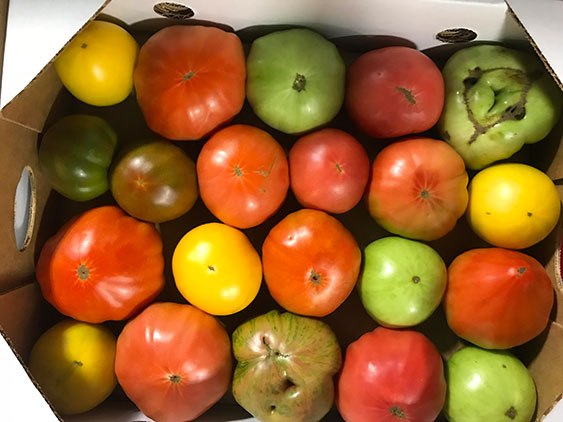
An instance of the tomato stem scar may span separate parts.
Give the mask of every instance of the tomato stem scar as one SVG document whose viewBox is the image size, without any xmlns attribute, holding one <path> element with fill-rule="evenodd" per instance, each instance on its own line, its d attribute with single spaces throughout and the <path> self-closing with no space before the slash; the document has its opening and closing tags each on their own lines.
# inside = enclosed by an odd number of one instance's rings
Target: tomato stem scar
<svg viewBox="0 0 563 422">
<path fill-rule="evenodd" d="M 78 268 L 77 271 L 78 277 L 79 275 L 80 280 L 87 280 L 89 277 L 89 270 L 85 265 L 81 264 Z"/>
<path fill-rule="evenodd" d="M 343 171 L 340 165 L 338 164 L 340 163 L 336 163 L 335 165 L 337 170 L 339 171 L 337 172 L 343 173 Z"/>
<path fill-rule="evenodd" d="M 322 278 L 320 274 L 316 273 L 313 269 L 311 269 L 310 274 L 310 279 L 313 284 L 316 285 L 320 284 L 322 282 Z"/>
<path fill-rule="evenodd" d="M 512 406 L 506 411 L 505 415 L 511 419 L 515 419 L 517 414 L 517 413 L 516 409 Z"/>
<path fill-rule="evenodd" d="M 417 284 L 418 283 L 420 282 L 420 277 L 416 276 L 413 276 L 412 279 L 413 283 Z"/>
<path fill-rule="evenodd" d="M 430 194 L 428 190 L 425 189 L 421 191 L 420 194 L 422 198 L 427 199 L 430 197 Z"/>
<path fill-rule="evenodd" d="M 412 93 L 412 91 L 402 87 L 396 87 L 397 90 L 402 93 L 409 103 L 413 104 L 414 106 L 416 103 L 416 101 L 414 96 Z"/>
<path fill-rule="evenodd" d="M 305 76 L 298 73 L 297 72 L 293 83 L 292 88 L 298 92 L 300 92 L 305 89 L 306 81 L 306 80 Z"/>
<path fill-rule="evenodd" d="M 182 378 L 181 375 L 173 374 L 168 376 L 170 382 L 171 382 L 175 384 L 181 383 L 180 382 Z"/>
<path fill-rule="evenodd" d="M 81 46 L 82 50 L 83 49 L 87 48 L 87 44 L 85 43 L 84 42 Z"/>
<path fill-rule="evenodd" d="M 184 74 L 182 78 L 183 82 L 190 80 L 195 74 L 195 72 L 191 71 L 186 74 Z"/>
<path fill-rule="evenodd" d="M 523 266 L 523 267 L 518 268 L 517 272 L 520 274 L 522 274 L 526 271 L 526 267 Z"/>
<path fill-rule="evenodd" d="M 234 171 L 235 175 L 239 177 L 243 175 L 242 170 L 237 166 L 239 165 L 235 165 Z"/>
<path fill-rule="evenodd" d="M 84 365 L 83 364 L 81 361 L 74 360 L 73 363 L 80 367 Z"/>
<path fill-rule="evenodd" d="M 397 406 L 394 406 L 389 409 L 390 413 L 396 417 L 401 419 L 405 419 L 406 417 L 404 410 Z"/>
</svg>

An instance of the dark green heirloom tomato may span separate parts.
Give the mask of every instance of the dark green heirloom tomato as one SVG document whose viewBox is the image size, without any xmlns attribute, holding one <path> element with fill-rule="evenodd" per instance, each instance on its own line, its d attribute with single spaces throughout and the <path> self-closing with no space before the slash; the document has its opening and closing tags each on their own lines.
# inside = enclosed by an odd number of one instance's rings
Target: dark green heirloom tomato
<svg viewBox="0 0 563 422">
<path fill-rule="evenodd" d="M 345 87 L 345 65 L 335 45 L 320 35 L 308 29 L 290 29 L 269 34 L 255 40 L 252 44 L 247 61 L 247 98 L 255 113 L 266 123 L 272 127 L 286 133 L 301 133 L 325 124 L 332 120 L 339 111 L 343 103 Z"/>
<path fill-rule="evenodd" d="M 195 163 L 182 149 L 165 140 L 151 140 L 132 144 L 119 153 L 111 172 L 111 191 L 119 206 L 132 216 L 142 220 L 153 222 L 165 222 L 179 217 L 191 209 L 198 197 L 198 190 Z"/>
<path fill-rule="evenodd" d="M 539 60 L 532 54 L 494 45 L 480 45 L 460 50 L 449 59 L 443 70 L 445 89 L 445 104 L 438 126 L 442 136 L 464 159 L 468 168 L 479 170 L 496 161 L 508 158 L 521 149 L 525 143 L 535 143 L 546 137 L 557 122 L 561 113 L 562 94 Z"/>
<path fill-rule="evenodd" d="M 317 422 L 323 418 L 331 408 L 334 400 L 334 383 L 332 378 L 341 367 L 341 351 L 335 335 L 328 325 L 318 320 L 289 313 L 281 314 L 277 311 L 270 311 L 243 324 L 235 330 L 232 337 L 233 351 L 238 363 L 234 373 L 233 386 L 233 393 L 237 402 L 250 413 L 262 422 Z"/>
<path fill-rule="evenodd" d="M 117 144 L 117 135 L 111 126 L 102 118 L 89 115 L 70 115 L 59 120 L 45 132 L 39 148 L 39 162 L 41 169 L 52 188 L 67 198 L 78 201 L 86 201 L 98 197 L 109 189 L 108 176 L 108 169 L 111 164 Z"/>
<path fill-rule="evenodd" d="M 447 388 L 446 402 L 443 411 L 450 422 L 483 422 L 487 421 L 520 422 L 530 422 L 536 406 L 536 390 L 534 382 L 526 367 L 515 357 L 507 351 L 499 351 L 485 350 L 475 347 L 466 347 L 453 354 L 447 363 L 445 368 Z"/>
</svg>

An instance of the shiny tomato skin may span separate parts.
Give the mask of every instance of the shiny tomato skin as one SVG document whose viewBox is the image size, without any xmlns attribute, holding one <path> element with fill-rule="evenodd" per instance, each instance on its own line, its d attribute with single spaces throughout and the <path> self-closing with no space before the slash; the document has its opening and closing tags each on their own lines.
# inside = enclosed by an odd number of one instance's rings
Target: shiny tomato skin
<svg viewBox="0 0 563 422">
<path fill-rule="evenodd" d="M 348 346 L 338 382 L 338 388 L 336 402 L 339 411 L 346 422 L 395 422 L 399 421 L 420 422 L 434 422 L 445 402 L 446 386 L 441 356 L 435 346 L 421 333 L 409 330 L 394 330 L 378 326 L 374 331 L 367 333 Z"/>
<path fill-rule="evenodd" d="M 218 219 L 227 224 L 242 229 L 253 227 L 262 223 L 279 209 L 286 197 L 289 186 L 289 175 L 287 159 L 284 150 L 273 137 L 263 130 L 252 126 L 239 124 L 226 127 L 213 135 L 204 145 L 197 159 L 197 175 L 201 197 L 206 206 Z"/>
<path fill-rule="evenodd" d="M 224 395 L 229 386 L 232 373 L 232 363 L 230 339 L 226 331 L 215 318 L 190 305 L 171 303 L 154 303 L 127 324 L 118 338 L 116 355 L 115 368 L 118 381 L 127 395 L 138 407 L 147 416 L 159 422 L 177 422 L 193 420 L 206 411 Z"/>
<path fill-rule="evenodd" d="M 108 320 L 121 320 L 129 318 L 153 300 L 164 287 L 162 241 L 154 225 L 137 220 L 127 215 L 117 206 L 104 206 L 89 210 L 66 223 L 56 234 L 47 241 L 41 251 L 37 267 L 37 278 L 45 298 L 49 302 L 60 312 L 77 320 L 93 323 L 99 323 Z"/>
<path fill-rule="evenodd" d="M 463 159 L 445 142 L 427 138 L 411 138 L 390 144 L 379 153 L 372 164 L 371 179 L 367 192 L 368 209 L 373 218 L 387 231 L 405 237 L 422 240 L 434 240 L 442 237 L 454 228 L 458 219 L 464 214 L 468 203 L 468 193 L 467 189 L 468 177 Z"/>
<path fill-rule="evenodd" d="M 363 146 L 351 135 L 339 129 L 326 128 L 306 135 L 297 140 L 289 152 L 289 163 L 291 188 L 297 199 L 304 207 L 318 209 L 332 213 L 344 213 L 353 208 L 361 199 L 368 181 L 370 165 L 369 159 Z"/>
<path fill-rule="evenodd" d="M 517 251 L 498 248 L 484 248 L 470 250 L 456 257 L 448 268 L 448 283 L 443 303 L 448 325 L 459 336 L 483 348 L 492 349 L 508 349 L 524 343 L 539 335 L 547 326 L 554 299 L 554 294 L 550 279 L 545 269 L 535 258 Z"/>
<path fill-rule="evenodd" d="M 413 48 L 396 46 L 373 50 L 362 55 L 350 67 L 347 74 L 346 107 L 353 121 L 368 135 L 378 138 L 389 138 L 424 132 L 436 124 L 440 116 L 444 102 L 444 82 L 440 71 L 433 61 L 423 53 Z"/>
<path fill-rule="evenodd" d="M 149 128 L 155 132 L 171 140 L 198 140 L 229 121 L 241 110 L 245 96 L 245 80 L 246 76 L 245 59 L 241 41 L 235 34 L 226 32 L 218 28 L 198 26 L 177 26 L 165 27 L 152 36 L 140 49 L 138 60 L 134 73 L 134 82 L 138 102 Z"/>
<path fill-rule="evenodd" d="M 307 209 L 303 209 L 288 215 L 271 229 L 262 246 L 262 257 L 264 277 L 270 293 L 276 302 L 288 311 L 302 315 L 320 317 L 328 315 L 341 305 L 354 288 L 359 274 L 361 259 L 361 252 L 354 237 L 337 219 L 322 211 Z"/>
</svg>

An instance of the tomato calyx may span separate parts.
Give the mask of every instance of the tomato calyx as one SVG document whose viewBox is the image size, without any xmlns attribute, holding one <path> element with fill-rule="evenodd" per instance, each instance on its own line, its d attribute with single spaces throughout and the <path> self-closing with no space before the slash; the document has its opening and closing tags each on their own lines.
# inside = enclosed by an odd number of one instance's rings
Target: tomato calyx
<svg viewBox="0 0 563 422">
<path fill-rule="evenodd" d="M 169 381 L 174 384 L 178 384 L 181 382 L 182 378 L 182 376 L 177 374 L 172 374 L 168 376 Z"/>
<path fill-rule="evenodd" d="M 267 351 L 267 357 L 284 358 L 290 357 L 288 355 L 284 354 L 282 354 L 279 350 L 275 350 L 271 347 L 269 342 L 266 336 L 262 336 L 262 342 L 264 345 Z M 296 385 L 294 383 L 289 380 L 289 379 L 285 378 L 284 380 L 290 381 L 292 385 Z"/>
<path fill-rule="evenodd" d="M 81 264 L 77 269 L 77 273 L 81 281 L 82 280 L 83 281 L 88 279 L 89 277 L 90 270 L 83 264 Z"/>
<path fill-rule="evenodd" d="M 396 89 L 403 94 L 405 98 L 410 104 L 415 105 L 416 105 L 416 100 L 411 90 L 405 89 L 407 88 L 397 86 Z"/>
<path fill-rule="evenodd" d="M 310 276 L 309 278 L 310 280 L 315 286 L 321 284 L 322 280 L 322 279 L 321 275 L 314 271 L 316 270 L 312 269 L 310 271 Z"/>
<path fill-rule="evenodd" d="M 506 416 L 513 420 L 516 418 L 517 414 L 517 413 L 516 409 L 512 406 L 505 412 L 505 416 Z"/>
<path fill-rule="evenodd" d="M 306 79 L 304 75 L 298 73 L 297 72 L 293 83 L 292 88 L 298 92 L 304 91 L 306 83 Z"/>
<path fill-rule="evenodd" d="M 400 419 L 406 419 L 406 415 L 404 410 L 398 406 L 392 406 L 389 410 L 392 415 Z"/>
</svg>

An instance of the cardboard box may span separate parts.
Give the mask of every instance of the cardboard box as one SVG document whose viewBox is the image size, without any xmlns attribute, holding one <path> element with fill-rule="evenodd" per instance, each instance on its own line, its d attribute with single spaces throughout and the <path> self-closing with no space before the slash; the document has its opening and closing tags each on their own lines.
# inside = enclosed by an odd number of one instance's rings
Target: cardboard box
<svg viewBox="0 0 563 422">
<path fill-rule="evenodd" d="M 556 79 L 561 83 L 561 55 L 559 51 L 561 8 L 555 0 L 536 1 L 532 11 L 523 0 L 510 0 L 510 9 L 500 0 L 465 1 L 461 0 L 352 0 L 344 1 L 308 0 L 264 1 L 194 0 L 185 3 L 192 11 L 161 5 L 161 12 L 177 18 L 165 18 L 155 13 L 155 0 L 86 0 L 78 2 L 13 1 L 9 4 L 1 95 L 0 137 L 3 146 L 0 163 L 3 186 L 0 195 L 2 253 L 0 257 L 0 325 L 3 336 L 0 340 L 0 421 L 55 421 L 59 419 L 26 372 L 25 366 L 31 347 L 40 334 L 60 317 L 42 298 L 34 276 L 35 264 L 42 245 L 69 217 L 94 206 L 112 202 L 110 193 L 85 204 L 74 203 L 51 191 L 41 176 L 37 159 L 37 145 L 43 131 L 59 117 L 72 112 L 85 112 L 103 116 L 115 127 L 120 135 L 131 138 L 150 135 L 132 97 L 115 107 L 98 109 L 81 104 L 62 89 L 50 60 L 88 20 L 101 13 L 100 18 L 115 21 L 126 27 L 142 41 L 158 28 L 169 24 L 218 23 L 237 31 L 245 43 L 279 24 L 302 25 L 320 31 L 344 49 L 345 60 L 350 61 L 362 51 L 388 45 L 410 45 L 425 51 L 439 63 L 464 44 L 451 44 L 439 40 L 476 36 L 476 41 L 498 41 L 523 48 L 536 49 Z M 545 264 L 553 281 L 558 305 L 554 309 L 552 322 L 543 335 L 514 351 L 529 367 L 538 388 L 537 421 L 563 421 L 563 405 L 557 406 L 563 391 L 563 287 L 559 262 L 561 231 L 559 227 L 544 241 L 526 251 Z M 375 324 L 363 310 L 355 291 L 339 310 L 325 319 L 337 334 L 343 348 L 362 334 L 374 328 Z M 102 405 L 88 414 L 65 418 L 67 422 L 149 421 L 118 390 Z M 545 141 L 526 149 L 525 153 L 537 155 L 539 165 L 555 180 L 563 180 L 563 120 Z M 168 265 L 174 245 L 185 232 L 210 218 L 200 199 L 195 208 L 184 217 L 161 225 Z M 462 250 L 482 245 L 462 220 L 446 240 L 431 242 L 448 263 Z M 384 234 L 361 205 L 340 218 L 356 236 L 361 247 Z M 427 334 L 446 357 L 459 345 L 457 339 L 447 330 L 442 311 L 438 310 L 428 321 L 416 328 Z M 252 420 L 229 394 L 198 421 L 219 421 Z M 275 307 L 264 288 L 250 308 L 234 316 L 221 319 L 230 331 L 245 319 Z M 247 231 L 258 250 L 269 229 L 282 215 L 300 206 L 290 197 L 279 214 L 259 228 Z M 176 290 L 168 268 L 167 286 L 159 299 L 184 302 Z M 260 125 L 247 108 L 236 121 Z M 181 144 L 194 159 L 203 142 Z M 371 160 L 379 148 L 352 128 L 368 148 Z M 278 141 L 287 147 L 294 138 L 280 135 Z M 6 8 L 0 8 L 0 26 L 6 23 Z M 342 420 L 333 410 L 324 421 Z M 530 21 L 527 34 L 514 17 L 514 12 L 524 26 Z M 535 19 L 544 9 L 548 11 L 544 20 Z M 122 324 L 111 324 L 117 333 Z M 559 185 L 560 194 L 563 199 L 563 186 Z"/>
</svg>

